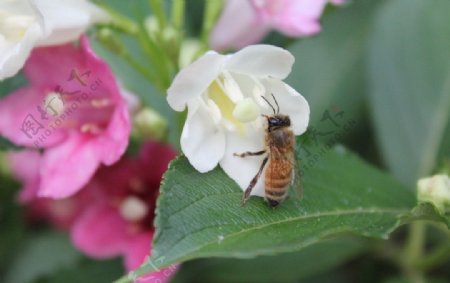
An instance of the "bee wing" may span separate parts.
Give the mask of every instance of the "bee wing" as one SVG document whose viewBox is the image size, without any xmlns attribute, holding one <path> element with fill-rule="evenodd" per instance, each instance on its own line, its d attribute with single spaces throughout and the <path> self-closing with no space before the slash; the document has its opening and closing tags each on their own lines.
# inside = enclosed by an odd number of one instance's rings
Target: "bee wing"
<svg viewBox="0 0 450 283">
<path fill-rule="evenodd" d="M 293 167 L 292 178 L 290 189 L 290 195 L 296 199 L 300 200 L 303 199 L 303 186 L 299 168 L 298 163 L 294 161 L 291 161 Z"/>
</svg>

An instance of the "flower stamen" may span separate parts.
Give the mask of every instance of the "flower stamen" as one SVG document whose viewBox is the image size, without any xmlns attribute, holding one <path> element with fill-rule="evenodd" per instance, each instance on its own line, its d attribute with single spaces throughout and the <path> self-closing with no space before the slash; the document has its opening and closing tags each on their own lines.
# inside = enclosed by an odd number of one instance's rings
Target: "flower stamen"
<svg viewBox="0 0 450 283">
<path fill-rule="evenodd" d="M 107 107 L 111 104 L 111 100 L 107 98 L 104 98 L 100 99 L 92 99 L 91 101 L 91 105 L 95 108 L 102 108 Z"/>
<path fill-rule="evenodd" d="M 233 111 L 233 116 L 241 122 L 246 123 L 251 122 L 258 118 L 260 116 L 260 112 L 259 107 L 254 101 L 252 98 L 246 98 L 237 103 L 237 104 Z"/>
<path fill-rule="evenodd" d="M 88 133 L 98 135 L 101 131 L 100 127 L 96 124 L 92 123 L 85 123 L 80 127 L 80 131 L 83 133 Z"/>
<path fill-rule="evenodd" d="M 145 218 L 149 210 L 149 208 L 146 203 L 137 197 L 133 196 L 128 196 L 130 197 L 125 198 L 121 204 L 120 207 L 120 212 L 122 217 L 127 220 L 130 221 L 136 222 L 141 220 Z"/>
<path fill-rule="evenodd" d="M 64 100 L 62 99 L 62 95 L 58 92 L 49 92 L 45 97 L 43 104 L 43 107 L 46 113 L 53 116 L 57 116 L 61 115 L 64 111 L 65 109 L 64 104 Z"/>
</svg>

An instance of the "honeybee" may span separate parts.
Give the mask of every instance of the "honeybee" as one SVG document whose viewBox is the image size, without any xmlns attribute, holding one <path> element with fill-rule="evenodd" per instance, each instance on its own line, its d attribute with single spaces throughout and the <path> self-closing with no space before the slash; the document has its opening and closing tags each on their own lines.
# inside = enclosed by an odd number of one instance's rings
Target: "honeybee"
<svg viewBox="0 0 450 283">
<path fill-rule="evenodd" d="M 254 152 L 234 153 L 234 156 L 242 157 L 253 156 L 266 155 L 258 171 L 243 194 L 241 205 L 244 205 L 250 197 L 250 193 L 258 181 L 266 166 L 265 175 L 265 200 L 270 207 L 274 208 L 280 204 L 288 195 L 288 189 L 293 182 L 296 174 L 295 161 L 295 136 L 291 128 L 290 116 L 279 114 L 280 109 L 278 103 L 273 94 L 271 95 L 276 105 L 277 109 L 264 97 L 262 97 L 273 110 L 273 115 L 261 115 L 266 119 L 265 140 L 265 148 L 260 151 Z"/>
</svg>

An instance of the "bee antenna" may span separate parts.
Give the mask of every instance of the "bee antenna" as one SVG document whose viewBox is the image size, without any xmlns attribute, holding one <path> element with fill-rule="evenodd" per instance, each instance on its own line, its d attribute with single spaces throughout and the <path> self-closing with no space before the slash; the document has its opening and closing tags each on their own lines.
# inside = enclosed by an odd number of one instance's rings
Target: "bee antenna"
<svg viewBox="0 0 450 283">
<path fill-rule="evenodd" d="M 277 107 L 277 111 L 276 114 L 279 114 L 280 108 L 278 103 L 273 93 L 271 93 L 271 95 Z"/>
<path fill-rule="evenodd" d="M 265 101 L 272 109 L 274 114 L 276 114 L 275 108 L 273 106 L 264 96 L 261 96 Z"/>
</svg>

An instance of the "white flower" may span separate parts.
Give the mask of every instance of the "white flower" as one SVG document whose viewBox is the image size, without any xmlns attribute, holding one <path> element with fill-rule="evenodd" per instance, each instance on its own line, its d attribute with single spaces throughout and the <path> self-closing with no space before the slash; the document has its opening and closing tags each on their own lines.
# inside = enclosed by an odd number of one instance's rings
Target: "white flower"
<svg viewBox="0 0 450 283">
<path fill-rule="evenodd" d="M 34 47 L 63 44 L 77 39 L 91 24 L 108 20 L 108 16 L 105 12 L 86 0 L 1 0 L 0 5 L 0 80 L 15 75 L 23 66 L 31 51 Z"/>
<path fill-rule="evenodd" d="M 425 178 L 420 179 L 417 184 L 418 188 L 418 200 L 421 202 L 430 202 L 434 204 L 441 212 L 445 212 L 446 206 L 450 206 L 450 179 L 448 175 L 440 174 L 442 175 L 435 175 L 431 177 Z"/>
<path fill-rule="evenodd" d="M 273 115 L 272 108 L 264 101 L 263 96 L 273 103 L 272 93 L 279 104 L 281 114 L 289 115 L 291 119 L 292 129 L 295 135 L 299 135 L 305 132 L 308 124 L 310 111 L 307 101 L 296 91 L 282 81 L 290 72 L 295 58 L 287 51 L 278 47 L 267 45 L 251 45 L 231 55 L 221 55 L 211 50 L 190 65 L 181 70 L 168 90 L 168 102 L 175 111 L 182 111 L 188 106 L 188 116 L 182 132 L 181 145 L 182 150 L 192 165 L 200 172 L 206 172 L 219 165 L 244 191 L 262 164 L 263 155 L 243 158 L 233 156 L 233 153 L 240 153 L 248 151 L 259 151 L 264 149 L 265 122 L 261 114 Z M 252 191 L 252 195 L 264 196 L 264 177 L 262 176 Z"/>
</svg>

